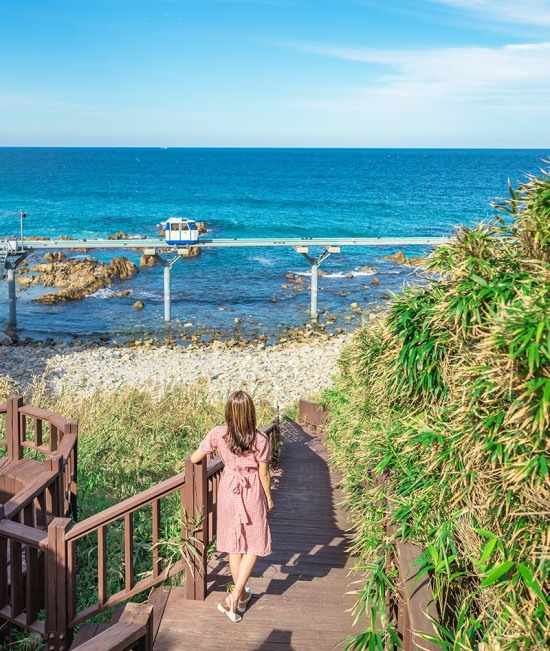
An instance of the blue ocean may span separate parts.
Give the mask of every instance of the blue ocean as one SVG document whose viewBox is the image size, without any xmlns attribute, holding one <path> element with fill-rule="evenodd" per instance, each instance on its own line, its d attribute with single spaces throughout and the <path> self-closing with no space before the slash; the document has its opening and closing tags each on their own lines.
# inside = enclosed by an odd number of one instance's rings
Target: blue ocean
<svg viewBox="0 0 550 651">
<path fill-rule="evenodd" d="M 156 237 L 161 221 L 173 215 L 205 221 L 211 237 L 316 237 L 449 235 L 460 225 L 472 225 L 495 215 L 490 202 L 507 195 L 507 180 L 516 185 L 529 173 L 537 173 L 549 156 L 549 150 L 263 149 L 0 148 L 0 237 L 19 233 L 19 211 L 26 212 L 25 234 L 38 236 L 107 237 L 120 230 L 136 236 Z M 80 301 L 55 305 L 36 304 L 37 288 L 18 292 L 17 311 L 21 336 L 41 338 L 160 336 L 199 333 L 202 337 L 264 334 L 273 335 L 285 327 L 296 327 L 309 321 L 308 263 L 292 249 L 207 249 L 198 257 L 177 262 L 172 275 L 172 324 L 163 323 L 163 279 L 161 266 L 144 268 L 133 278 Z M 319 287 L 319 308 L 341 316 L 349 313 L 350 304 L 382 304 L 391 292 L 399 292 L 404 284 L 416 282 L 413 268 L 382 259 L 395 249 L 347 247 L 323 263 Z M 0 328 L 7 323 L 7 283 L 0 281 Z M 101 252 L 96 255 L 104 260 L 124 254 L 138 263 L 140 252 Z M 285 278 L 287 273 L 302 274 L 304 290 Z M 130 288 L 129 296 L 107 300 L 110 293 Z M 406 256 L 423 256 L 429 249 L 407 249 Z M 373 272 L 360 270 L 367 265 L 374 266 L 379 285 L 372 285 Z M 355 327 L 357 320 L 340 320 L 338 327 Z M 146 305 L 141 312 L 131 307 L 138 298 Z"/>
</svg>

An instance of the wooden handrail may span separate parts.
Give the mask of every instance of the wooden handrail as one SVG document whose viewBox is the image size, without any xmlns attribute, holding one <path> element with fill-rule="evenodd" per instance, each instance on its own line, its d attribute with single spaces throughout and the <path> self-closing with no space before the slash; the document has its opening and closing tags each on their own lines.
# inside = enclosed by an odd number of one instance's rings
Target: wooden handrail
<svg viewBox="0 0 550 651">
<path fill-rule="evenodd" d="M 88 534 L 97 529 L 123 517 L 125 514 L 133 512 L 168 494 L 180 489 L 185 484 L 185 473 L 181 473 L 175 476 L 139 493 L 76 524 L 70 531 L 67 537 L 67 541 L 74 540 Z"/>
<path fill-rule="evenodd" d="M 185 482 L 185 473 L 181 473 L 115 505 L 76 524 L 68 534 L 67 540 L 73 540 L 88 534 L 99 527 L 104 526 L 122 517 L 127 513 L 138 510 L 149 503 L 181 488 Z M 219 472 L 223 467 L 223 463 L 218 456 L 208 461 L 207 476 L 211 476 Z M 265 433 L 269 432 L 277 426 L 273 422 L 259 430 Z"/>
<path fill-rule="evenodd" d="M 20 512 L 38 496 L 44 492 L 46 488 L 52 484 L 57 479 L 57 473 L 50 471 L 44 471 L 35 479 L 33 483 L 18 493 L 4 504 L 4 517 L 11 519 L 15 518 Z"/>
<path fill-rule="evenodd" d="M 151 651 L 153 647 L 153 606 L 142 604 L 128 603 L 124 608 L 119 620 L 97 636 L 78 646 L 81 651 L 127 651 L 133 648 L 138 642 L 140 651 Z"/>
<path fill-rule="evenodd" d="M 66 460 L 74 448 L 77 442 L 77 434 L 68 434 L 63 437 L 62 441 L 58 447 L 56 452 L 62 456 Z"/>
<path fill-rule="evenodd" d="M 48 536 L 46 531 L 41 530 L 7 519 L 0 519 L 0 536 L 23 544 L 30 545 L 43 550 L 47 550 L 47 544 Z"/>
</svg>

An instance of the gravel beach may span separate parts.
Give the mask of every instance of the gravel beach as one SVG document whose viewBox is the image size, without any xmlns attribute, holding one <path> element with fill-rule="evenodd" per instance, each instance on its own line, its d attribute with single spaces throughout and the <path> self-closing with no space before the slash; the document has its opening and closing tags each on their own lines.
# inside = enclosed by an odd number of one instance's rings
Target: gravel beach
<svg viewBox="0 0 550 651">
<path fill-rule="evenodd" d="M 45 373 L 51 388 L 59 393 L 64 387 L 86 393 L 99 389 L 116 389 L 126 384 L 160 392 L 171 383 L 186 384 L 201 383 L 212 398 L 223 398 L 239 387 L 250 391 L 255 398 L 261 398 L 281 407 L 287 407 L 302 397 L 313 396 L 330 385 L 342 347 L 350 340 L 351 333 L 325 339 L 313 338 L 305 342 L 289 342 L 266 347 L 251 344 L 247 346 L 228 348 L 217 344 L 199 349 L 179 346 L 171 347 L 165 346 L 130 348 L 67 343 L 48 346 L 24 345 L 0 347 L 0 375 L 8 376 L 24 387 L 33 377 Z"/>
</svg>

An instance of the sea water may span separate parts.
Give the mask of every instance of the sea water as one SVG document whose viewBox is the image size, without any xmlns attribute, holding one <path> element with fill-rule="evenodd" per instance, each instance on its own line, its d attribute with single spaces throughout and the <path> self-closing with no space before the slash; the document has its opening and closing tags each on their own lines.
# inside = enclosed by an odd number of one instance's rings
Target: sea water
<svg viewBox="0 0 550 651">
<path fill-rule="evenodd" d="M 506 196 L 508 179 L 515 186 L 529 173 L 537 173 L 549 156 L 548 150 L 302 149 L 0 148 L 0 237 L 19 232 L 19 211 L 25 211 L 25 234 L 53 237 L 64 235 L 77 238 L 106 237 L 120 230 L 139 237 L 156 237 L 159 223 L 173 215 L 205 221 L 211 237 L 362 237 L 450 235 L 459 226 L 493 218 L 492 200 Z M 183 260 L 174 265 L 172 277 L 172 325 L 163 323 L 163 279 L 161 266 L 142 269 L 134 278 L 120 282 L 81 301 L 47 306 L 33 301 L 39 290 L 18 291 L 17 310 L 21 335 L 42 338 L 164 334 L 217 331 L 230 335 L 236 330 L 244 335 L 273 334 L 283 326 L 298 326 L 308 321 L 309 295 L 308 263 L 290 248 L 205 249 L 199 257 Z M 383 259 L 395 249 L 343 247 L 341 253 L 333 255 L 321 266 L 326 275 L 319 279 L 319 309 L 338 314 L 348 313 L 350 303 L 383 304 L 389 294 L 416 280 L 413 269 Z M 7 288 L 4 280 L 0 284 L 0 327 L 5 326 L 7 315 Z M 116 255 L 126 255 L 138 264 L 141 253 L 104 251 L 93 254 L 105 261 Z M 288 273 L 302 274 L 304 291 L 284 277 Z M 424 256 L 429 248 L 404 248 L 406 255 Z M 127 297 L 108 299 L 110 293 L 130 288 Z M 381 284 L 372 286 L 372 272 L 360 267 L 372 265 Z M 146 307 L 140 312 L 131 307 L 138 298 Z M 357 321 L 337 323 L 351 327 Z"/>
</svg>

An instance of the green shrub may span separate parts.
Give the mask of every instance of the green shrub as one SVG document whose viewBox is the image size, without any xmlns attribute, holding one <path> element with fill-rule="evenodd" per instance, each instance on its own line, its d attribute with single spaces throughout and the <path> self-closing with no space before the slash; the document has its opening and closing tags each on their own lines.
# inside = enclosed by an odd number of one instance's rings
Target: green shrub
<svg viewBox="0 0 550 651">
<path fill-rule="evenodd" d="M 379 612 L 379 621 L 370 619 L 348 648 L 367 648 L 370 643 L 392 648 L 397 645 L 393 623 L 386 617 L 386 594 L 396 592 L 386 561 L 393 545 L 385 530 L 389 523 L 397 525 L 399 534 L 424 546 L 420 571 L 430 573 L 440 619 L 437 629 L 440 646 L 449 649 L 544 649 L 549 637 L 548 582 L 549 506 L 548 445 L 550 426 L 550 176 L 545 173 L 539 178 L 530 178 L 499 207 L 503 215 L 494 223 L 459 230 L 450 243 L 434 251 L 428 260 L 426 286 L 410 288 L 394 300 L 385 316 L 358 332 L 352 345 L 341 356 L 339 377 L 323 399 L 332 412 L 328 441 L 334 461 L 343 470 L 347 499 L 356 528 L 354 549 L 366 574 L 366 589 L 358 593 L 357 614 Z M 388 471 L 388 480 L 375 488 L 372 475 Z"/>
</svg>

